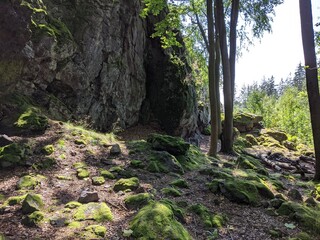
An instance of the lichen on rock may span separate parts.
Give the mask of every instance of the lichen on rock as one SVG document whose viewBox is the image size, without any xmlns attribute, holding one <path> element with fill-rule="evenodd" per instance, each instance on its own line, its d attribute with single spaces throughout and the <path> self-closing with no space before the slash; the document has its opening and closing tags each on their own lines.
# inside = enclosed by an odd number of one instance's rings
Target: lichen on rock
<svg viewBox="0 0 320 240">
<path fill-rule="evenodd" d="M 90 202 L 90 203 L 79 206 L 73 216 L 74 220 L 79 221 L 90 220 L 94 220 L 98 222 L 109 221 L 111 221 L 113 218 L 112 212 L 106 203 L 100 203 Z"/>
<path fill-rule="evenodd" d="M 117 192 L 120 191 L 128 190 L 128 189 L 132 190 L 136 190 L 139 186 L 139 179 L 135 177 L 131 177 L 133 178 L 124 179 L 124 178 L 119 179 L 115 184 L 113 188 L 113 190 Z"/>
</svg>

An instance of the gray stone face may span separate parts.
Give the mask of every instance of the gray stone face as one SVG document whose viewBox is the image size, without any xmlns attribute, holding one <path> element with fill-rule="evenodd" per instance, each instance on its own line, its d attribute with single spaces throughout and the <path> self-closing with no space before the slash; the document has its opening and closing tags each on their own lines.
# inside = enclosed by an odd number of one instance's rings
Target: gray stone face
<svg viewBox="0 0 320 240">
<path fill-rule="evenodd" d="M 126 128 L 137 123 L 141 114 L 142 102 L 152 100 L 148 112 L 152 112 L 168 132 L 187 135 L 196 128 L 194 93 L 191 85 L 186 84 L 188 65 L 178 66 L 173 64 L 156 39 L 150 39 L 150 26 L 155 22 L 149 22 L 139 16 L 142 6 L 140 0 L 99 1 L 89 0 L 68 1 L 56 0 L 43 0 L 43 4 L 39 1 L 28 1 L 30 6 L 22 6 L 16 1 L 5 1 L 1 3 L 5 21 L 1 22 L 0 45 L 0 57 L 0 97 L 6 94 L 18 93 L 29 96 L 48 109 L 53 117 L 60 120 L 68 118 L 82 119 L 87 118 L 95 128 L 106 131 L 116 128 Z M 152 69 L 150 64 L 158 64 L 157 69 Z M 178 50 L 179 57 L 183 55 L 183 50 Z M 178 108 L 172 106 L 178 103 Z"/>
</svg>

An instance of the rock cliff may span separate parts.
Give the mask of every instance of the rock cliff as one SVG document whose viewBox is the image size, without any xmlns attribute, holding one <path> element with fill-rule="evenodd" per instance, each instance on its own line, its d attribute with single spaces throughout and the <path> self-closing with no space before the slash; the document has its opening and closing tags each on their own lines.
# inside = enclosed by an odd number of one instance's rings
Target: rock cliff
<svg viewBox="0 0 320 240">
<path fill-rule="evenodd" d="M 141 0 L 122 0 L 112 1 L 90 0 L 25 0 L 21 1 L 9 0 L 2 0 L 0 6 L 0 97 L 4 105 L 8 95 L 14 95 L 21 94 L 29 97 L 38 104 L 44 107 L 55 119 L 82 119 L 87 118 L 95 128 L 104 131 L 108 131 L 118 127 L 125 128 L 135 125 L 140 121 L 145 122 L 156 119 L 167 132 L 179 135 L 189 135 L 196 130 L 196 116 L 195 95 L 192 84 L 188 78 L 189 67 L 184 59 L 184 49 L 171 49 L 164 51 L 161 47 L 158 39 L 149 38 L 154 24 L 158 19 L 143 19 L 139 16 L 142 6 Z"/>
</svg>

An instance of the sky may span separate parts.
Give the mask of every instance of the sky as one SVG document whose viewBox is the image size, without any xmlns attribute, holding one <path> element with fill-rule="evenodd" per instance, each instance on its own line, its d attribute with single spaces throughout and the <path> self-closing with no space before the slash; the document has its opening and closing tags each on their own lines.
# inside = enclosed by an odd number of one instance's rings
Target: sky
<svg viewBox="0 0 320 240">
<path fill-rule="evenodd" d="M 256 81 L 261 81 L 264 77 L 268 78 L 274 76 L 276 82 L 281 80 L 281 78 L 286 79 L 290 73 L 293 74 L 297 66 L 300 62 L 304 64 L 300 25 L 299 6 L 299 0 L 285 0 L 284 3 L 276 7 L 275 10 L 276 15 L 272 24 L 272 33 L 265 33 L 263 39 L 254 41 L 254 46 L 249 46 L 249 50 L 242 53 L 236 64 L 236 86 L 239 91 L 244 84 L 248 85 Z M 320 16 L 320 0 L 312 0 L 312 8 L 315 24 L 315 19 Z"/>
</svg>

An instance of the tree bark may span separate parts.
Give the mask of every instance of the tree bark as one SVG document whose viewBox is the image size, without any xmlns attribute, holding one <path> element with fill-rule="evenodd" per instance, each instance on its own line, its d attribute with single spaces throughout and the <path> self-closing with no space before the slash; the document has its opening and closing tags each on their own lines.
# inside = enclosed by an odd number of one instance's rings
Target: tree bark
<svg viewBox="0 0 320 240">
<path fill-rule="evenodd" d="M 311 119 L 312 130 L 316 161 L 315 172 L 314 180 L 320 180 L 320 106 L 320 98 L 319 89 L 316 57 L 315 50 L 314 33 L 313 26 L 312 13 L 311 0 L 299 0 L 300 9 L 301 29 L 304 54 L 306 70 L 306 81 L 308 96 Z"/>
<path fill-rule="evenodd" d="M 233 105 L 232 86 L 230 68 L 230 64 L 228 54 L 228 50 L 226 34 L 226 29 L 224 13 L 223 0 L 216 0 L 216 6 L 217 16 L 216 20 L 219 27 L 219 35 L 221 55 L 222 60 L 223 76 L 223 83 L 224 101 L 225 117 L 223 129 L 222 146 L 222 151 L 226 153 L 234 153 L 233 148 Z"/>
<path fill-rule="evenodd" d="M 216 157 L 217 153 L 218 135 L 218 126 L 217 107 L 218 103 L 217 102 L 216 88 L 215 73 L 215 55 L 214 32 L 214 25 L 213 4 L 213 0 L 207 0 L 207 10 L 208 30 L 209 60 L 209 64 L 208 68 L 209 74 L 209 94 L 210 102 L 211 124 L 211 132 L 210 147 L 208 155 Z"/>
<path fill-rule="evenodd" d="M 230 60 L 229 58 L 230 64 L 231 86 L 232 90 L 232 100 L 234 103 L 235 87 L 235 71 L 236 51 L 237 45 L 236 46 L 237 40 L 237 26 L 239 11 L 239 0 L 232 0 L 231 14 L 230 31 L 230 39 L 229 37 L 230 45 Z"/>
</svg>

